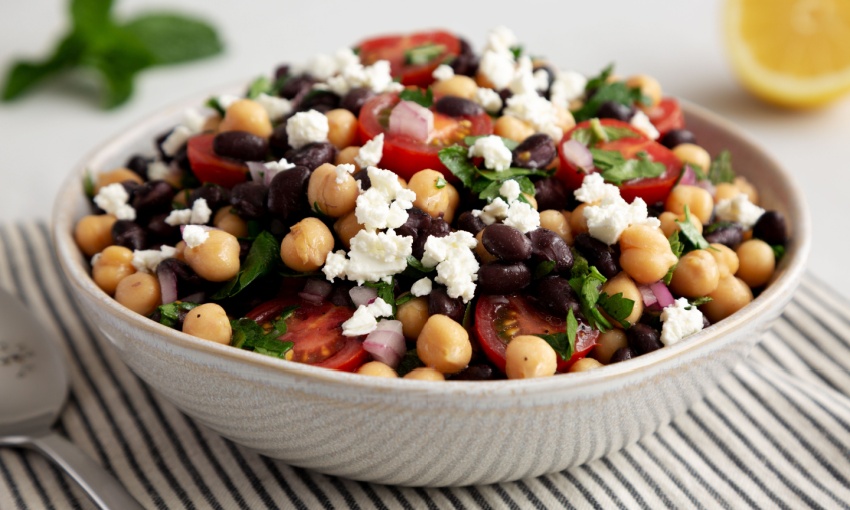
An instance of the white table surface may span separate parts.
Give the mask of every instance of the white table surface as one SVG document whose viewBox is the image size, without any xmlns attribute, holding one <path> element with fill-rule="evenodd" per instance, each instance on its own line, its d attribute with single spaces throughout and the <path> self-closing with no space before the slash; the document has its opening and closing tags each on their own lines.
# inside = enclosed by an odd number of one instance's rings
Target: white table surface
<svg viewBox="0 0 850 510">
<path fill-rule="evenodd" d="M 850 216 L 848 146 L 850 142 L 850 97 L 821 110 L 798 112 L 781 110 L 762 104 L 745 93 L 737 84 L 724 53 L 721 1 L 689 0 L 598 1 L 460 2 L 456 1 L 400 2 L 310 0 L 304 3 L 212 0 L 177 0 L 161 1 L 125 0 L 115 2 L 119 17 L 160 7 L 200 14 L 217 25 L 226 43 L 226 52 L 218 57 L 177 67 L 147 70 L 139 76 L 132 101 L 113 111 L 101 111 L 86 90 L 92 84 L 79 78 L 53 82 L 15 103 L 0 103 L 0 223 L 49 217 L 52 200 L 71 166 L 105 140 L 164 106 L 219 85 L 270 73 L 279 62 L 300 62 L 317 53 L 331 53 L 370 34 L 443 27 L 464 34 L 479 50 L 490 28 L 503 24 L 513 29 L 529 53 L 543 55 L 563 67 L 593 75 L 609 62 L 616 62 L 618 74 L 648 73 L 658 78 L 667 93 L 705 106 L 733 121 L 788 168 L 804 191 L 812 213 L 814 242 L 809 265 L 812 272 L 850 297 L 850 275 L 844 259 L 850 251 L 845 219 Z M 66 2 L 58 0 L 0 1 L 0 68 L 4 71 L 15 58 L 43 56 L 66 25 Z"/>
</svg>

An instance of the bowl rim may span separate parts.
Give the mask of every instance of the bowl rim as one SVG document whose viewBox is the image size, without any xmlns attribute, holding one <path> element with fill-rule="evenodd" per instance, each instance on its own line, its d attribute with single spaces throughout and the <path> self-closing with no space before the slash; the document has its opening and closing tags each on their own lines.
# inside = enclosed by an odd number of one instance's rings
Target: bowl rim
<svg viewBox="0 0 850 510">
<path fill-rule="evenodd" d="M 629 380 L 641 373 L 676 366 L 677 362 L 698 351 L 723 344 L 735 330 L 751 324 L 754 319 L 787 302 L 803 275 L 811 244 L 811 219 L 801 188 L 789 172 L 740 129 L 730 122 L 707 110 L 685 100 L 679 99 L 685 116 L 698 118 L 738 139 L 759 157 L 765 161 L 785 184 L 789 192 L 787 210 L 794 213 L 791 221 L 793 236 L 780 270 L 768 287 L 751 303 L 735 314 L 673 345 L 632 359 L 627 362 L 608 365 L 600 369 L 560 376 L 519 380 L 477 381 L 453 381 L 449 384 L 399 378 L 395 379 L 367 377 L 270 357 L 204 340 L 167 327 L 135 313 L 119 304 L 96 285 L 83 265 L 75 261 L 85 259 L 77 248 L 72 234 L 76 218 L 73 214 L 83 196 L 81 184 L 92 163 L 122 154 L 126 157 L 126 146 L 147 136 L 158 126 L 189 108 L 198 107 L 206 97 L 238 90 L 236 85 L 218 87 L 203 95 L 196 94 L 150 115 L 87 153 L 64 181 L 55 199 L 50 227 L 58 260 L 65 276 L 72 287 L 102 305 L 110 315 L 146 333 L 165 338 L 177 347 L 215 356 L 224 356 L 250 367 L 302 378 L 305 382 L 326 384 L 379 392 L 393 391 L 408 396 L 423 395 L 502 396 L 530 395 L 588 390 L 588 394 L 596 393 L 598 389 Z"/>
</svg>

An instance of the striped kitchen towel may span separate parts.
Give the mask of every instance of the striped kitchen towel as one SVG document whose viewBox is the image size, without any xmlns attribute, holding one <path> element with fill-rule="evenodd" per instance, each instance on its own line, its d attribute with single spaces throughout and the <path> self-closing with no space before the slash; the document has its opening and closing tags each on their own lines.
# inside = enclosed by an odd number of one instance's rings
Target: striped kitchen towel
<svg viewBox="0 0 850 510">
<path fill-rule="evenodd" d="M 750 357 L 699 404 L 651 436 L 619 452 L 583 466 L 547 476 L 499 485 L 439 489 L 401 488 L 355 482 L 285 465 L 227 441 L 185 416 L 136 378 L 122 363 L 109 344 L 92 333 L 63 282 L 53 254 L 47 226 L 34 224 L 0 226 L 0 285 L 17 296 L 41 318 L 61 343 L 71 363 L 71 396 L 56 427 L 117 477 L 146 508 L 165 509 L 461 508 L 786 508 L 850 508 L 850 304 L 816 279 L 804 281 L 788 308 Z M 93 508 L 83 493 L 57 468 L 34 452 L 0 447 L 0 509 Z"/>
</svg>

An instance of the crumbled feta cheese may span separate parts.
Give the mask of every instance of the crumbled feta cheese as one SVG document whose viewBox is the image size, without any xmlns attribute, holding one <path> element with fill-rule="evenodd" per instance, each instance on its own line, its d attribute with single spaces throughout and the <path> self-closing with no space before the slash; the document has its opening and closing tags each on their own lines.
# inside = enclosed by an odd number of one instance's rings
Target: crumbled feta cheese
<svg viewBox="0 0 850 510">
<path fill-rule="evenodd" d="M 292 104 L 288 99 L 269 95 L 261 92 L 255 100 L 258 103 L 265 109 L 271 121 L 275 122 L 280 120 L 292 112 Z"/>
<path fill-rule="evenodd" d="M 413 284 L 411 288 L 411 294 L 417 297 L 429 295 L 432 290 L 432 281 L 428 277 L 424 277 Z"/>
<path fill-rule="evenodd" d="M 550 88 L 550 100 L 553 104 L 564 108 L 568 108 L 570 102 L 581 97 L 584 93 L 587 82 L 587 78 L 578 72 L 572 71 L 558 73 Z"/>
<path fill-rule="evenodd" d="M 329 125 L 327 117 L 323 114 L 315 110 L 311 110 L 306 112 L 299 112 L 288 119 L 286 126 L 286 131 L 289 145 L 295 149 L 300 148 L 310 143 L 327 141 L 329 130 Z"/>
<path fill-rule="evenodd" d="M 344 250 L 339 250 L 335 252 L 329 252 L 322 270 L 328 281 L 332 281 L 336 278 L 341 278 L 345 277 L 345 273 L 347 262 Z"/>
<path fill-rule="evenodd" d="M 198 198 L 193 203 L 192 208 L 172 210 L 164 220 L 166 224 L 173 226 L 193 224 L 198 225 L 202 225 L 208 223 L 212 215 L 212 212 L 204 198 Z"/>
<path fill-rule="evenodd" d="M 554 105 L 534 91 L 531 92 L 515 95 L 507 99 L 504 114 L 515 117 L 528 123 L 538 132 L 546 133 L 555 140 L 560 140 L 563 135 L 563 131 L 557 124 L 558 115 Z"/>
<path fill-rule="evenodd" d="M 592 173 L 585 176 L 581 185 L 578 189 L 574 191 L 574 196 L 578 201 L 589 204 L 595 204 L 605 202 L 613 202 L 620 198 L 619 188 L 609 183 L 605 183 L 603 177 L 598 173 Z"/>
<path fill-rule="evenodd" d="M 518 199 L 521 193 L 521 190 L 518 182 L 514 179 L 510 179 L 503 182 L 499 189 L 499 194 L 506 199 L 508 203 L 510 203 Z"/>
<path fill-rule="evenodd" d="M 240 96 L 225 94 L 227 95 L 221 95 L 216 97 L 215 99 L 219 106 L 225 110 L 234 103 L 244 98 L 238 97 Z"/>
<path fill-rule="evenodd" d="M 508 28 L 504 26 L 499 26 L 494 28 L 489 32 L 485 49 L 498 52 L 510 52 L 512 48 L 518 46 L 518 39 L 514 33 Z"/>
<path fill-rule="evenodd" d="M 502 109 L 503 103 L 500 94 L 492 89 L 485 87 L 478 87 L 474 101 L 479 104 L 489 113 L 493 114 L 497 113 Z"/>
<path fill-rule="evenodd" d="M 479 71 L 492 85 L 495 90 L 501 90 L 507 88 L 511 83 L 514 77 L 515 68 L 515 64 L 513 56 L 510 52 L 484 51 L 480 60 L 479 67 Z"/>
<path fill-rule="evenodd" d="M 325 54 L 317 54 L 311 59 L 303 69 L 304 72 L 316 79 L 322 81 L 326 80 L 339 72 L 338 62 L 332 56 Z"/>
<path fill-rule="evenodd" d="M 660 134 L 648 117 L 642 110 L 637 110 L 630 120 L 630 124 L 642 132 L 648 137 L 654 140 L 659 138 Z"/>
<path fill-rule="evenodd" d="M 134 208 L 127 203 L 129 199 L 129 195 L 121 183 L 112 183 L 101 188 L 98 193 L 94 198 L 94 203 L 105 212 L 114 216 L 120 220 L 134 220 L 136 217 L 136 212 Z"/>
<path fill-rule="evenodd" d="M 480 218 L 486 225 L 490 225 L 507 217 L 509 210 L 509 205 L 501 198 L 497 196 L 491 203 L 487 205 L 481 210 L 473 210 L 473 215 Z"/>
<path fill-rule="evenodd" d="M 170 165 L 160 160 L 155 160 L 148 164 L 146 173 L 149 180 L 164 180 L 171 176 L 172 172 L 172 169 Z"/>
<path fill-rule="evenodd" d="M 337 175 L 335 181 L 337 184 L 341 184 L 345 182 L 346 175 L 350 175 L 355 172 L 356 168 L 353 164 L 341 164 L 336 166 L 335 171 Z"/>
<path fill-rule="evenodd" d="M 360 166 L 360 168 L 366 168 L 370 166 L 377 166 L 382 158 L 383 152 L 384 133 L 380 133 L 372 139 L 368 141 L 359 149 L 357 154 L 354 159 L 356 164 Z"/>
<path fill-rule="evenodd" d="M 584 208 L 584 216 L 587 222 L 588 232 L 591 236 L 610 245 L 616 243 L 624 230 L 630 226 L 640 224 L 645 224 L 655 228 L 660 227 L 660 221 L 656 218 L 649 217 L 646 202 L 638 197 L 630 204 L 621 198 L 608 202 L 604 202 L 600 205 L 592 205 Z"/>
<path fill-rule="evenodd" d="M 444 81 L 453 77 L 455 73 L 453 69 L 449 65 L 441 64 L 433 71 L 432 76 L 436 81 Z"/>
<path fill-rule="evenodd" d="M 367 230 L 371 230 L 400 227 L 407 221 L 408 217 L 407 209 L 411 208 L 416 198 L 415 191 L 404 188 L 400 183 L 396 174 L 388 170 L 384 170 L 373 166 L 367 169 L 371 184 L 370 188 L 358 196 L 356 201 L 355 214 L 357 221 Z"/>
<path fill-rule="evenodd" d="M 205 242 L 209 237 L 209 232 L 201 226 L 195 225 L 187 225 L 183 228 L 182 237 L 188 248 L 196 248 Z"/>
<path fill-rule="evenodd" d="M 392 276 L 403 271 L 407 266 L 407 257 L 412 254 L 412 248 L 413 238 L 409 236 L 399 236 L 394 231 L 380 232 L 361 230 L 350 240 L 351 248 L 348 254 L 349 261 L 346 267 L 347 279 L 362 284 L 367 281 L 374 281 L 383 280 L 388 282 Z"/>
<path fill-rule="evenodd" d="M 690 305 L 686 298 L 679 298 L 671 305 L 664 308 L 660 316 L 661 320 L 663 324 L 661 334 L 661 342 L 666 346 L 676 343 L 688 336 L 702 330 L 704 325 L 703 319 L 703 315 L 699 309 L 695 306 Z"/>
<path fill-rule="evenodd" d="M 382 317 L 392 317 L 392 306 L 379 297 L 371 303 L 367 305 L 360 305 L 349 320 L 345 321 L 342 325 L 344 336 L 359 336 L 368 334 L 375 330 L 377 326 L 377 318 Z"/>
<path fill-rule="evenodd" d="M 527 233 L 540 227 L 540 217 L 538 211 L 532 208 L 529 204 L 519 200 L 515 200 L 509 203 L 509 208 L 507 216 L 503 223 L 517 229 L 523 233 Z"/>
<path fill-rule="evenodd" d="M 514 95 L 520 95 L 528 93 L 537 93 L 538 83 L 534 76 L 531 59 L 526 56 L 521 56 L 517 63 L 517 66 L 514 72 L 514 76 L 510 84 L 509 89 Z"/>
<path fill-rule="evenodd" d="M 158 265 L 165 259 L 174 257 L 176 253 L 176 248 L 164 244 L 159 250 L 134 250 L 132 260 L 132 264 L 137 271 L 148 273 L 155 273 Z"/>
<path fill-rule="evenodd" d="M 433 281 L 446 285 L 448 295 L 453 298 L 461 297 L 465 303 L 473 298 L 475 290 L 479 265 L 475 257 L 473 250 L 478 243 L 471 233 L 464 231 L 456 231 L 444 237 L 430 236 L 425 243 L 425 252 L 421 262 L 427 267 L 436 267 L 437 275 Z"/>
<path fill-rule="evenodd" d="M 189 109 L 184 112 L 184 117 L 181 125 L 178 125 L 161 144 L 162 149 L 165 154 L 169 156 L 175 155 L 178 151 L 187 141 L 192 136 L 201 132 L 207 119 L 197 111 L 193 109 Z"/>
<path fill-rule="evenodd" d="M 288 162 L 284 157 L 278 161 L 273 161 L 264 163 L 266 170 L 260 173 L 261 180 L 267 183 L 271 181 L 274 177 L 276 175 L 281 172 L 295 167 L 296 165 Z"/>
<path fill-rule="evenodd" d="M 380 60 L 368 66 L 363 66 L 359 62 L 345 66 L 339 75 L 331 77 L 327 80 L 327 89 L 341 96 L 346 95 L 352 88 L 367 88 L 376 93 L 397 92 L 405 88 L 399 83 L 394 81 L 391 72 L 390 63 L 385 60 Z"/>
<path fill-rule="evenodd" d="M 536 90 L 541 91 L 546 91 L 549 87 L 549 73 L 544 69 L 539 69 L 534 71 L 533 75 L 536 85 Z"/>
<path fill-rule="evenodd" d="M 715 206 L 715 214 L 717 219 L 721 221 L 728 221 L 740 223 L 746 229 L 752 228 L 765 211 L 765 210 L 749 201 L 748 195 L 743 192 L 732 198 L 720 200 Z"/>
<path fill-rule="evenodd" d="M 468 157 L 484 157 L 484 167 L 492 170 L 503 171 L 510 167 L 512 160 L 512 153 L 505 145 L 502 139 L 496 135 L 489 135 L 477 139 L 473 145 L 468 149 Z"/>
</svg>

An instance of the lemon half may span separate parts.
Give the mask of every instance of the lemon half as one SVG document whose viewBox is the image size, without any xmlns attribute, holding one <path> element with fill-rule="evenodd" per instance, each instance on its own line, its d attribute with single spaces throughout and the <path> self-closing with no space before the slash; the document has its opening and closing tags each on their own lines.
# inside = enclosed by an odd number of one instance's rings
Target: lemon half
<svg viewBox="0 0 850 510">
<path fill-rule="evenodd" d="M 803 108 L 822 105 L 850 92 L 850 0 L 726 0 L 724 26 L 733 68 L 747 89 L 764 100 L 787 107 Z"/>
</svg>

